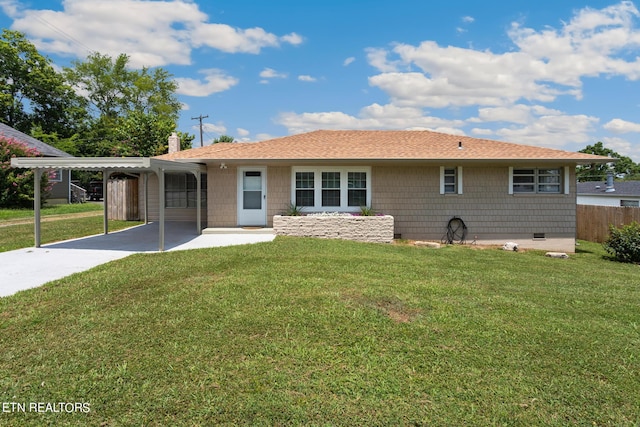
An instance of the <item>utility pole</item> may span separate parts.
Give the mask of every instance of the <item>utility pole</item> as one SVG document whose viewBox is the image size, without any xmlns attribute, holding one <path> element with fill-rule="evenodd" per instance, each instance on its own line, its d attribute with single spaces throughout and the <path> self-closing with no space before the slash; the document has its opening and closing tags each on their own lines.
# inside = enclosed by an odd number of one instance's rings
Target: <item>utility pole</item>
<svg viewBox="0 0 640 427">
<path fill-rule="evenodd" d="M 203 144 L 203 128 L 202 121 L 204 118 L 208 118 L 210 116 L 206 115 L 204 116 L 201 114 L 200 116 L 190 118 L 193 120 L 199 120 L 200 140 L 200 145 L 202 148 Z"/>
</svg>

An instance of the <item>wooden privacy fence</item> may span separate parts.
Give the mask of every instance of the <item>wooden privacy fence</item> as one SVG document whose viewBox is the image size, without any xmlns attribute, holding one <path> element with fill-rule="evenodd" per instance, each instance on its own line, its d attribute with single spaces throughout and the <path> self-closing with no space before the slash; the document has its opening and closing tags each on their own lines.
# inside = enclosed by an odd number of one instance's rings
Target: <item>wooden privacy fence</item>
<svg viewBox="0 0 640 427">
<path fill-rule="evenodd" d="M 609 225 L 612 224 L 617 227 L 630 224 L 631 222 L 635 221 L 640 223 L 640 208 L 634 207 L 615 207 L 607 206 L 577 205 L 577 215 L 576 219 L 577 223 L 577 238 L 583 240 L 601 243 L 605 241 L 609 236 Z"/>
<path fill-rule="evenodd" d="M 108 195 L 108 218 L 111 220 L 123 220 L 130 221 L 139 220 L 138 197 L 138 179 L 115 179 L 108 181 L 107 189 Z"/>
</svg>

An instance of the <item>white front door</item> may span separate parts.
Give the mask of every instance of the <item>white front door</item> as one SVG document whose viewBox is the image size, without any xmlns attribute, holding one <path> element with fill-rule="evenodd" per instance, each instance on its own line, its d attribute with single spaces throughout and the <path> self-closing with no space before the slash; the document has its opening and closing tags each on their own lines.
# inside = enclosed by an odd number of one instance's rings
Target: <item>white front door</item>
<svg viewBox="0 0 640 427">
<path fill-rule="evenodd" d="M 238 225 L 243 226 L 266 226 L 266 168 L 238 168 Z"/>
</svg>

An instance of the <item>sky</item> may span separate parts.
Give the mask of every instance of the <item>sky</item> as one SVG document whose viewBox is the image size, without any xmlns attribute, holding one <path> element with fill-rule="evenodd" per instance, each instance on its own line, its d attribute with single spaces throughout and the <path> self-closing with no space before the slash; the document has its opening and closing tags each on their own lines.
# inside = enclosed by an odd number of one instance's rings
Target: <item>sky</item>
<svg viewBox="0 0 640 427">
<path fill-rule="evenodd" d="M 231 135 L 238 141 L 256 141 L 320 129 L 421 129 L 575 151 L 600 141 L 607 147 L 640 163 L 640 1 L 508 0 L 460 0 L 456 1 L 394 0 L 0 0 L 0 26 L 20 31 L 60 68 L 95 52 L 112 56 L 127 53 L 132 67 L 163 67 L 175 78 L 183 107 L 177 129 L 195 135 L 194 147 L 200 146 L 199 116 L 202 116 L 204 146 L 221 135 Z"/>
</svg>

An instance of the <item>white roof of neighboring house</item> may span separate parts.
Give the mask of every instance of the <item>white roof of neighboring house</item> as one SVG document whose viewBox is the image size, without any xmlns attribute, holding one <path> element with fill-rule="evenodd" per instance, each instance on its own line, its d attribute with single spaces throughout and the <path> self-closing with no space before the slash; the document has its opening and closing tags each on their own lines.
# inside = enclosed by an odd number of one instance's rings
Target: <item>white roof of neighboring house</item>
<svg viewBox="0 0 640 427">
<path fill-rule="evenodd" d="M 42 156 L 59 157 L 72 157 L 70 154 L 56 148 L 28 135 L 0 122 L 0 136 L 4 136 L 8 138 L 13 139 L 25 144 L 30 148 L 36 149 Z"/>
</svg>

